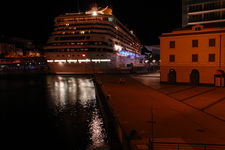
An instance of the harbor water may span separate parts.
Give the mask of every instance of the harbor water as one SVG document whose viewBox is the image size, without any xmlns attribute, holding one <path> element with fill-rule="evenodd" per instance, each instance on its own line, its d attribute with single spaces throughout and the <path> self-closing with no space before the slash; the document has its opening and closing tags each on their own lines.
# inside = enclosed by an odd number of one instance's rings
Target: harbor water
<svg viewBox="0 0 225 150">
<path fill-rule="evenodd" d="M 61 75 L 50 75 L 39 72 L 32 71 L 26 72 L 20 71 L 22 72 L 0 72 L 0 100 L 1 130 L 0 134 L 1 138 L 1 146 L 5 149 L 43 149 L 66 150 L 109 149 L 106 133 L 101 115 L 101 113 L 96 100 L 95 89 L 91 76 Z"/>
</svg>

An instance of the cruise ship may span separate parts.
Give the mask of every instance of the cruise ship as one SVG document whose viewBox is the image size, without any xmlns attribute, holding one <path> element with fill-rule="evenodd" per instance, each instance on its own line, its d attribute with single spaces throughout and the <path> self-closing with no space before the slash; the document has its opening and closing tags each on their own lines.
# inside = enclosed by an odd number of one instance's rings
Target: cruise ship
<svg viewBox="0 0 225 150">
<path fill-rule="evenodd" d="M 96 8 L 98 7 L 94 7 L 90 10 L 85 12 L 73 13 L 66 13 L 55 18 L 55 27 L 44 48 L 47 61 L 51 72 L 55 74 L 86 74 L 103 73 L 114 72 L 119 70 L 128 69 L 128 70 L 136 66 L 144 66 L 144 56 L 142 56 L 140 52 L 141 46 L 139 39 L 135 36 L 132 30 L 128 30 L 112 13 L 112 9 L 107 7 L 102 9 Z"/>
</svg>

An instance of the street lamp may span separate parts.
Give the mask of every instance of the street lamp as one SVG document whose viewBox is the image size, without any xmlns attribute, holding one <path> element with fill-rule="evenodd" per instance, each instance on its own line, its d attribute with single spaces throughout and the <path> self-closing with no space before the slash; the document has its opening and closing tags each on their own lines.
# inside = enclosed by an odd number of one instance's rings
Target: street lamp
<svg viewBox="0 0 225 150">
<path fill-rule="evenodd" d="M 153 64 L 153 74 L 155 69 L 155 64 L 156 60 L 154 59 L 152 60 Z"/>
</svg>

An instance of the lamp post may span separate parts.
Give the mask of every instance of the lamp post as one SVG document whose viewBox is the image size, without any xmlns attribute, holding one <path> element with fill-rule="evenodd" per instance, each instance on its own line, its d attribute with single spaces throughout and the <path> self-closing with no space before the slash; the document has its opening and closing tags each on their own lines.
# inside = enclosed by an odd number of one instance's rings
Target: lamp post
<svg viewBox="0 0 225 150">
<path fill-rule="evenodd" d="M 155 64 L 156 60 L 154 59 L 152 60 L 153 64 L 153 74 L 155 69 Z"/>
<path fill-rule="evenodd" d="M 152 131 L 152 135 L 150 136 L 152 136 L 151 143 L 151 147 L 148 147 L 152 150 L 154 150 L 154 110 L 152 106 L 151 109 L 151 121 L 152 119 L 151 123 L 152 127 L 151 126 Z"/>
</svg>

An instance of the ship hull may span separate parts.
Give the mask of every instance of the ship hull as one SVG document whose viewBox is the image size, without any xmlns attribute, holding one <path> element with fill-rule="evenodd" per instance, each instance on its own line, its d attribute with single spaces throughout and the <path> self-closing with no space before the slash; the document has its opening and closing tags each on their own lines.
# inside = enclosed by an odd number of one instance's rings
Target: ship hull
<svg viewBox="0 0 225 150">
<path fill-rule="evenodd" d="M 49 65 L 51 72 L 51 73 L 58 74 L 86 74 L 103 73 L 107 73 L 109 69 L 109 65 L 106 63 L 102 64 L 88 63 L 53 63 L 49 64 Z"/>
<path fill-rule="evenodd" d="M 143 60 L 143 57 L 134 57 L 122 56 L 118 56 L 115 54 L 111 53 L 101 52 L 101 56 L 99 53 L 93 52 L 80 53 L 76 52 L 71 53 L 67 52 L 68 53 L 63 53 L 61 54 L 57 53 L 47 53 L 46 56 L 47 61 L 50 68 L 51 73 L 56 74 L 84 74 L 105 73 L 110 73 L 115 72 L 121 70 L 130 70 L 132 66 L 143 66 L 143 63 L 140 61 Z M 57 57 L 55 56 L 60 56 L 63 54 L 63 57 Z M 76 56 L 73 58 L 67 56 L 69 56 Z M 97 57 L 92 57 L 94 56 L 99 56 Z M 82 56 L 82 58 L 79 57 Z"/>
</svg>

